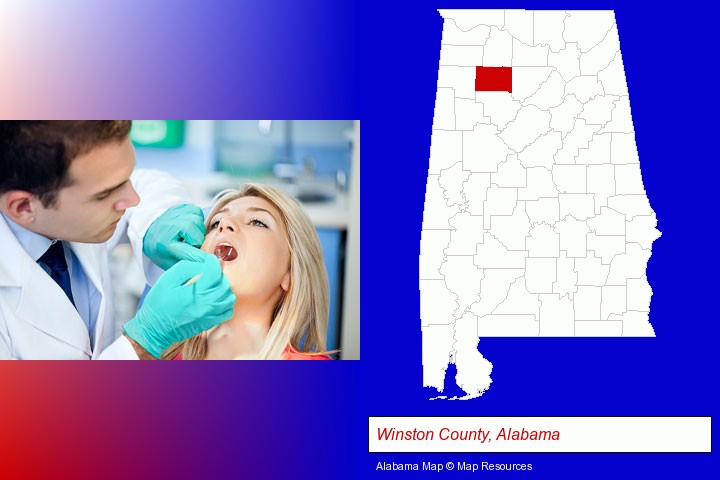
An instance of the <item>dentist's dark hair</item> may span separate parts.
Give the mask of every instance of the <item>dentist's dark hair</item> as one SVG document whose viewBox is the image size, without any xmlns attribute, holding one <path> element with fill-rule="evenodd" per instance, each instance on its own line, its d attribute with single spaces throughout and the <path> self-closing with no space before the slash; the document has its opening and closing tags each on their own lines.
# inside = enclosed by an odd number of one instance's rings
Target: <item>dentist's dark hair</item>
<svg viewBox="0 0 720 480">
<path fill-rule="evenodd" d="M 24 190 L 36 195 L 47 209 L 55 204 L 60 189 L 73 184 L 69 174 L 70 164 L 75 158 L 91 151 L 95 148 L 110 143 L 123 141 L 128 135 L 131 127 L 131 120 L 106 120 L 104 121 L 0 121 L 0 195 L 12 190 Z"/>
</svg>

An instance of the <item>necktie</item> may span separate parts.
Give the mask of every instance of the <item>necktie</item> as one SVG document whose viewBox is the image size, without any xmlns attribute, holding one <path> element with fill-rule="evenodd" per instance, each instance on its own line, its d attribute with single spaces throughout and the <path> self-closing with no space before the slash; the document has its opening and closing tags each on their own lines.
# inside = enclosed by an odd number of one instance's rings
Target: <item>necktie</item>
<svg viewBox="0 0 720 480">
<path fill-rule="evenodd" d="M 61 241 L 55 241 L 39 260 L 41 262 L 45 264 L 50 270 L 50 276 L 62 289 L 73 304 L 74 306 L 74 300 L 72 294 L 70 280 L 70 276 L 65 258 Z"/>
</svg>

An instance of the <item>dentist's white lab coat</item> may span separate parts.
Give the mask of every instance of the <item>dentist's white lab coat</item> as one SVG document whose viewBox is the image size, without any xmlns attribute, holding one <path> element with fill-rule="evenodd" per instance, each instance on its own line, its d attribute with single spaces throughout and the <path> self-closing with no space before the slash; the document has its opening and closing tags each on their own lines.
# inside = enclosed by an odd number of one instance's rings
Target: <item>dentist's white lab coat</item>
<svg viewBox="0 0 720 480">
<path fill-rule="evenodd" d="M 162 271 L 142 255 L 142 240 L 149 225 L 169 207 L 189 202 L 187 192 L 178 180 L 163 172 L 138 170 L 132 174 L 131 180 L 141 199 L 138 206 L 128 209 L 118 224 L 112 239 L 100 244 L 68 243 L 82 265 L 88 279 L 102 295 L 94 335 L 95 343 L 91 349 L 89 332 L 82 319 L 62 290 L 42 268 L 27 254 L 13 234 L 4 219 L 0 215 L 0 359 L 138 359 L 127 338 L 118 335 L 121 331 L 114 318 L 109 262 L 109 256 L 117 244 L 124 240 L 130 240 L 133 251 L 151 285 Z"/>
</svg>

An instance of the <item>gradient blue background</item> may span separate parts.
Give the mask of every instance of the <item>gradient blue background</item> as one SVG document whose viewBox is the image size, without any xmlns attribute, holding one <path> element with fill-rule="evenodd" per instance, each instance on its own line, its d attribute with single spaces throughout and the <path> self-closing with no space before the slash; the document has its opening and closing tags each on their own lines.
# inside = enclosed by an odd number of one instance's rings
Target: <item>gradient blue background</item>
<svg viewBox="0 0 720 480">
<path fill-rule="evenodd" d="M 425 473 L 375 472 L 377 461 L 452 461 L 533 463 L 533 472 L 496 473 L 503 477 L 561 478 L 712 477 L 718 470 L 717 454 L 368 455 L 367 416 L 377 415 L 714 415 L 718 406 L 715 220 L 717 201 L 715 57 L 717 8 L 687 2 L 668 8 L 617 2 L 352 2 L 318 1 L 306 2 L 135 1 L 116 2 L 0 1 L 0 115 L 4 118 L 287 118 L 308 119 L 361 118 L 363 171 L 362 360 L 350 362 L 0 362 L 0 476 L 4 478 L 428 478 Z M 418 278 L 418 256 L 442 25 L 437 7 L 558 9 L 579 8 L 615 9 L 645 187 L 663 235 L 655 244 L 647 273 L 654 292 L 651 315 L 657 339 L 482 339 L 479 350 L 494 364 L 492 388 L 481 398 L 467 402 L 429 402 L 432 391 L 422 388 Z M 456 473 L 431 476 L 458 478 Z"/>
</svg>

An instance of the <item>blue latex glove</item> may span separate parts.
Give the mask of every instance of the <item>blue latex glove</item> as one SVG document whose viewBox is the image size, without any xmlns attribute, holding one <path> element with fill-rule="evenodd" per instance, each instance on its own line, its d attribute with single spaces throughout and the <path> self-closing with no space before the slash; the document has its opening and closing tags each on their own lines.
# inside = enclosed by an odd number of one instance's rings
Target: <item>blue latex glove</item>
<svg viewBox="0 0 720 480">
<path fill-rule="evenodd" d="M 143 252 L 150 260 L 161 268 L 167 270 L 181 260 L 202 261 L 202 256 L 198 249 L 203 243 L 206 232 L 202 210 L 198 206 L 184 204 L 177 206 L 171 207 L 154 221 L 147 230 L 143 240 Z"/>
<path fill-rule="evenodd" d="M 133 319 L 126 323 L 123 328 L 126 334 L 158 359 L 167 348 L 175 343 L 185 340 L 222 323 L 231 317 L 236 298 L 230 288 L 227 278 L 223 275 L 219 261 L 215 256 L 198 250 L 204 256 L 201 262 L 181 261 L 161 275 L 146 297 L 142 306 Z M 200 278 L 189 286 L 184 284 L 200 273 Z"/>
</svg>

